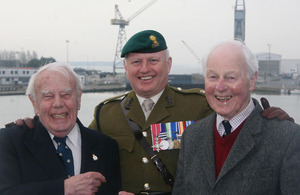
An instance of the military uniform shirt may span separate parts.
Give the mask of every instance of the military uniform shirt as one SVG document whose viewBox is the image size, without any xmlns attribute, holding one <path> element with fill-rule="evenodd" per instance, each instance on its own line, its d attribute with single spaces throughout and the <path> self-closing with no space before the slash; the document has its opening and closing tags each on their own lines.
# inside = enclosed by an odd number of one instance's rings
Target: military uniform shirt
<svg viewBox="0 0 300 195">
<path fill-rule="evenodd" d="M 163 123 L 181 121 L 193 121 L 201 119 L 212 113 L 212 110 L 207 103 L 204 91 L 200 89 L 180 90 L 174 87 L 167 86 L 152 110 L 151 114 L 146 122 L 143 111 L 133 90 L 124 96 L 120 96 L 104 101 L 99 114 L 99 123 L 100 131 L 117 141 L 119 146 L 120 154 L 120 162 L 122 186 L 122 190 L 137 193 L 143 190 L 147 189 L 159 191 L 171 191 L 170 187 L 164 182 L 163 178 L 149 157 L 144 149 L 135 138 L 126 120 L 121 107 L 120 102 L 124 97 L 124 107 L 129 110 L 126 117 L 133 121 L 139 125 L 148 143 L 152 146 L 150 124 Z M 171 173 L 175 178 L 179 149 L 173 150 L 166 150 L 158 152 L 158 155 Z M 95 117 L 89 127 L 93 129 L 97 129 L 97 121 Z M 97 113 L 93 114 L 96 118 Z M 97 106 L 94 111 L 97 112 Z"/>
</svg>

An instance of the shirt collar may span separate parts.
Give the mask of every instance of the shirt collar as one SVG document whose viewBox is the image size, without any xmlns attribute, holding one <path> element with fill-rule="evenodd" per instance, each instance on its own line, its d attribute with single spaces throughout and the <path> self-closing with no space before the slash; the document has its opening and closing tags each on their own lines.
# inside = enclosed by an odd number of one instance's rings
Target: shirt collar
<svg viewBox="0 0 300 195">
<path fill-rule="evenodd" d="M 77 125 L 77 122 L 71 131 L 68 135 L 68 137 L 71 143 L 72 143 L 76 148 L 78 144 L 78 140 L 80 133 L 78 123 Z"/>
<path fill-rule="evenodd" d="M 248 106 L 238 114 L 231 119 L 229 121 L 232 127 L 231 133 L 232 132 L 239 127 L 239 126 L 251 113 L 255 107 L 254 103 L 252 99 L 250 99 Z M 224 134 L 225 130 L 224 126 L 222 125 L 222 121 L 225 120 L 221 115 L 217 114 L 216 121 L 216 126 L 218 131 L 221 136 Z"/>
<path fill-rule="evenodd" d="M 67 141 L 68 141 L 76 147 L 78 146 L 80 142 L 78 140 L 80 136 L 80 129 L 78 124 L 76 123 L 73 128 L 69 133 L 67 136 Z M 53 134 L 48 131 L 49 134 L 54 144 L 56 145 L 56 142 L 53 140 L 54 136 Z"/>
<path fill-rule="evenodd" d="M 142 108 L 142 103 L 143 103 L 145 99 L 150 99 L 156 104 L 160 97 L 164 91 L 164 88 L 163 90 L 159 92 L 159 93 L 155 95 L 150 98 L 145 98 L 140 96 L 136 94 L 138 100 Z"/>
</svg>

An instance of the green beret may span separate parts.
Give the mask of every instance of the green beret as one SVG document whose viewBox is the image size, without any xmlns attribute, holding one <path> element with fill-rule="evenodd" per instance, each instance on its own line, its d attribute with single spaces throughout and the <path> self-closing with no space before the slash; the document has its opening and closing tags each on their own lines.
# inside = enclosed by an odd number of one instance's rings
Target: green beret
<svg viewBox="0 0 300 195">
<path fill-rule="evenodd" d="M 137 33 L 130 38 L 124 46 L 122 50 L 121 57 L 124 57 L 126 54 L 131 53 L 153 53 L 161 51 L 167 49 L 167 46 L 164 38 L 159 32 L 152 30 L 146 30 Z"/>
</svg>

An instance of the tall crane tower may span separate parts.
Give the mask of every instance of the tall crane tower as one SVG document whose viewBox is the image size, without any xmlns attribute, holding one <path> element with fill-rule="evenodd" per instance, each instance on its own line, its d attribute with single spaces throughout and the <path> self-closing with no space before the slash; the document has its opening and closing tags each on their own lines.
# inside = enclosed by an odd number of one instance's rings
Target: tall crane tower
<svg viewBox="0 0 300 195">
<path fill-rule="evenodd" d="M 200 70 L 199 72 L 200 67 L 203 63 L 203 59 L 198 56 L 194 51 L 185 41 L 181 40 L 182 42 L 194 56 L 197 60 L 198 65 L 199 63 L 198 70 L 198 71 L 200 75 Z"/>
<path fill-rule="evenodd" d="M 234 29 L 234 39 L 236 40 L 240 40 L 244 42 L 245 40 L 245 6 L 245 1 L 243 0 L 236 0 L 235 11 Z"/>
<path fill-rule="evenodd" d="M 150 6 L 158 0 L 153 0 L 151 1 L 139 10 L 126 20 L 123 17 L 118 7 L 118 5 L 115 5 L 115 18 L 113 19 L 111 19 L 111 25 L 119 25 L 119 30 L 117 44 L 116 49 L 113 66 L 113 75 L 117 74 L 116 73 L 116 69 L 119 68 L 123 68 L 122 63 L 121 57 L 121 53 L 123 46 L 127 39 L 126 40 L 125 26 L 128 26 L 130 21 L 141 13 Z"/>
<path fill-rule="evenodd" d="M 186 42 L 182 40 L 182 42 L 189 50 L 194 56 L 198 61 L 198 63 L 202 63 L 202 59 L 196 54 Z"/>
</svg>

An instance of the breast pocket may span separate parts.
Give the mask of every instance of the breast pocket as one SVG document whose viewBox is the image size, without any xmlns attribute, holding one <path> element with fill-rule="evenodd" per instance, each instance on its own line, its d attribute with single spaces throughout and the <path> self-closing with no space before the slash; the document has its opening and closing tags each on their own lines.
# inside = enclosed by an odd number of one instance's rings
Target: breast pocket
<svg viewBox="0 0 300 195">
<path fill-rule="evenodd" d="M 133 150 L 134 143 L 135 139 L 134 137 L 122 136 L 112 136 L 112 138 L 116 140 L 118 143 L 119 149 L 120 151 L 125 150 L 128 152 L 132 152 Z"/>
</svg>

